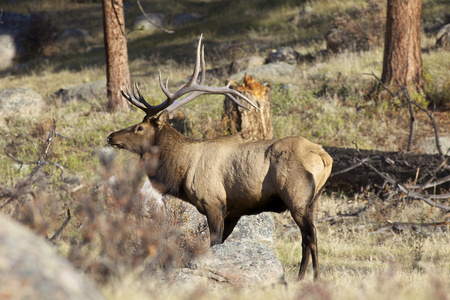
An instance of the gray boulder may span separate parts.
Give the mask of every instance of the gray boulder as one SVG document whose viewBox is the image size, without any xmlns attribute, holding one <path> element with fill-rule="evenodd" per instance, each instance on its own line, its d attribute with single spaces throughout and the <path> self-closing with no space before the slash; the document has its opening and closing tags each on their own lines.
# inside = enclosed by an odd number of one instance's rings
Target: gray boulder
<svg viewBox="0 0 450 300">
<path fill-rule="evenodd" d="M 270 54 L 269 59 L 269 63 L 281 62 L 285 62 L 289 64 L 296 64 L 297 60 L 300 56 L 300 54 L 290 47 L 283 47 L 278 50 L 275 50 Z"/>
<path fill-rule="evenodd" d="M 0 71 L 4 70 L 13 66 L 14 60 L 17 54 L 16 44 L 15 43 L 14 37 L 10 34 L 0 34 Z"/>
<path fill-rule="evenodd" d="M 438 154 L 438 150 L 436 145 L 436 141 L 434 137 L 433 138 L 429 138 L 425 139 L 421 145 L 421 146 L 426 154 Z M 439 141 L 440 141 L 441 149 L 445 155 L 449 150 L 450 152 L 450 136 L 440 136 Z"/>
<path fill-rule="evenodd" d="M 24 226 L 10 219 L 4 215 L 0 214 L 0 294 L 0 298 L 7 297 L 4 299 L 64 299 L 104 299 L 100 292 L 80 273 L 67 261 L 57 254 L 51 246 L 41 238 L 37 236 Z"/>
<path fill-rule="evenodd" d="M 201 236 L 209 242 L 209 231 L 207 227 L 207 220 L 205 216 L 199 213 L 194 206 L 174 197 L 168 196 L 163 196 L 161 205 L 159 200 L 153 196 L 155 192 L 150 189 L 146 183 L 141 191 L 141 195 L 152 195 L 146 199 L 150 199 L 151 203 L 145 204 L 153 209 L 163 209 L 166 217 L 176 217 L 179 222 L 181 231 L 187 233 L 192 233 L 196 236 Z M 231 234 L 225 242 L 238 241 L 255 241 L 262 242 L 270 246 L 274 244 L 275 224 L 271 213 L 262 213 L 257 215 L 242 216 Z"/>
<path fill-rule="evenodd" d="M 267 245 L 272 246 L 274 242 L 275 226 L 274 220 L 270 213 L 265 212 L 257 215 L 245 216 L 241 217 L 238 223 L 231 234 L 227 239 L 226 242 L 241 241 L 252 241 L 265 242 Z"/>
<path fill-rule="evenodd" d="M 106 86 L 106 79 L 79 85 L 66 86 L 55 92 L 53 96 L 58 99 L 59 99 L 64 103 L 74 100 L 80 100 L 85 101 L 97 98 L 106 99 L 106 93 L 107 95 Z"/>
<path fill-rule="evenodd" d="M 229 287 L 255 287 L 284 283 L 284 272 L 281 264 L 271 249 L 274 242 L 275 227 L 273 218 L 270 213 L 261 213 L 263 214 L 242 217 L 227 240 L 222 244 L 214 246 L 205 254 L 198 256 L 189 262 L 185 268 L 173 270 L 162 281 L 167 281 L 169 277 L 172 283 L 178 286 L 186 285 L 204 287 L 208 289 L 221 289 Z M 166 216 L 177 215 L 177 219 L 185 221 L 180 226 L 181 231 L 201 238 L 209 244 L 209 234 L 206 217 L 200 214 L 193 206 L 175 198 L 163 197 Z"/>
<path fill-rule="evenodd" d="M 239 288 L 248 287 L 259 287 L 277 284 L 285 284 L 284 272 L 281 264 L 269 247 L 263 243 L 255 241 L 227 241 L 223 244 L 217 245 L 211 248 L 208 254 L 196 258 L 189 263 L 188 268 L 184 268 L 178 271 L 173 275 L 176 283 L 180 285 L 187 284 L 190 286 L 202 286 L 208 289 L 222 289 L 228 287 L 235 287 Z"/>
<path fill-rule="evenodd" d="M 436 42 L 435 47 L 438 48 L 450 49 L 450 24 L 446 24 L 440 28 L 436 35 Z"/>
<path fill-rule="evenodd" d="M 133 30 L 142 30 L 148 32 L 153 32 L 159 29 L 158 28 L 157 26 L 161 26 L 160 27 L 164 25 L 166 19 L 166 15 L 161 13 L 146 13 L 146 16 L 140 15 L 142 16 L 137 17 L 133 23 L 133 27 L 132 25 Z"/>
<path fill-rule="evenodd" d="M 4 70 L 13 66 L 13 59 L 17 58 L 24 54 L 24 50 L 21 46 L 20 38 L 21 31 L 29 25 L 30 20 L 29 16 L 17 13 L 7 12 L 2 12 L 0 20 L 0 71 Z"/>
</svg>

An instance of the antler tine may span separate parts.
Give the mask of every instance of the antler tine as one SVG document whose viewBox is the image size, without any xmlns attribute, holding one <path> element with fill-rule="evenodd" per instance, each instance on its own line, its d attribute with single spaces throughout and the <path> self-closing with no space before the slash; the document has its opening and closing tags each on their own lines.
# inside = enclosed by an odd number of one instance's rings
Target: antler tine
<svg viewBox="0 0 450 300">
<path fill-rule="evenodd" d="M 163 81 L 162 83 L 162 79 L 161 70 L 159 70 L 159 81 L 161 89 L 165 95 L 166 95 L 168 99 L 172 99 L 173 98 L 173 94 L 168 90 L 169 76 L 166 81 L 166 85 L 164 85 Z"/>
<path fill-rule="evenodd" d="M 204 45 L 202 46 L 201 55 L 201 66 L 202 70 L 201 79 L 199 84 L 202 85 L 203 85 L 206 79 L 206 71 L 204 55 Z"/>
<path fill-rule="evenodd" d="M 121 93 L 123 97 L 127 99 L 130 103 L 143 110 L 145 110 L 146 107 L 136 99 L 130 95 L 128 88 L 127 88 L 125 93 L 123 90 L 124 89 L 121 89 Z"/>
<path fill-rule="evenodd" d="M 231 99 L 234 103 L 240 107 L 241 107 L 247 110 L 251 110 L 250 109 L 242 104 L 238 101 L 237 100 L 234 96 L 228 93 L 224 95 L 226 95 L 229 99 Z M 256 108 L 259 110 L 259 109 L 257 106 Z"/>
<path fill-rule="evenodd" d="M 140 90 L 139 86 L 137 82 L 134 83 L 135 89 L 138 95 L 137 100 L 145 106 L 146 108 L 151 110 L 152 108 L 152 107 L 145 99 L 142 95 L 140 91 Z M 135 97 L 136 99 L 136 96 Z"/>
<path fill-rule="evenodd" d="M 203 50 L 204 48 L 201 43 L 203 34 L 201 34 L 198 42 L 196 54 L 196 60 L 194 68 L 194 71 L 192 76 L 188 83 L 184 86 L 187 87 L 188 87 L 197 82 L 201 61 L 204 61 L 203 55 Z"/>
</svg>

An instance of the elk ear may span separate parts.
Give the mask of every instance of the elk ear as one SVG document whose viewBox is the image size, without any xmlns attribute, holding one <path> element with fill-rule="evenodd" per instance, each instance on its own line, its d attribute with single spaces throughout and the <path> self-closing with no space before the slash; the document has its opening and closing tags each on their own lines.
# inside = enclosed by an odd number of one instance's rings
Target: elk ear
<svg viewBox="0 0 450 300">
<path fill-rule="evenodd" d="M 168 122 L 169 118 L 169 113 L 165 110 L 163 110 L 157 117 L 155 120 L 155 125 L 158 127 L 156 128 L 161 128 Z"/>
</svg>

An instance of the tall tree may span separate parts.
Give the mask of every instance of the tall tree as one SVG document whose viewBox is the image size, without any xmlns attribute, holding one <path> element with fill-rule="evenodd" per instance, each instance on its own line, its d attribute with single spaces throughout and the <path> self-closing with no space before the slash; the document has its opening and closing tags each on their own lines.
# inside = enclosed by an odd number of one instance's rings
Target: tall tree
<svg viewBox="0 0 450 300">
<path fill-rule="evenodd" d="M 109 111 L 114 111 L 128 108 L 128 104 L 125 98 L 122 97 L 121 92 L 121 88 L 127 89 L 130 83 L 130 77 L 128 63 L 127 43 L 125 33 L 125 27 L 123 5 L 123 0 L 102 0 L 103 10 L 104 32 L 104 37 L 106 56 L 107 80 L 107 106 Z"/>
<path fill-rule="evenodd" d="M 404 86 L 410 87 L 414 86 L 416 90 L 421 91 L 423 87 L 422 66 L 422 60 L 420 44 L 421 40 L 421 20 L 422 0 L 388 0 L 384 54 L 383 61 L 382 82 L 387 85 L 391 85 L 399 87 Z"/>
</svg>

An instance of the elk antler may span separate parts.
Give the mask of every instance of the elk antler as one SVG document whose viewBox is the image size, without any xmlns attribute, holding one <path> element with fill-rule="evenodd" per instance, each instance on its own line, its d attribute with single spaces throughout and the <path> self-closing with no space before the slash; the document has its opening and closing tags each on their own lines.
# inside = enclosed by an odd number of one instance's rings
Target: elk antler
<svg viewBox="0 0 450 300">
<path fill-rule="evenodd" d="M 203 85 L 206 77 L 205 71 L 204 48 L 201 43 L 202 35 L 201 35 L 198 43 L 196 57 L 196 61 L 193 74 L 188 83 L 179 90 L 172 94 L 168 89 L 168 78 L 165 85 L 164 85 L 161 78 L 161 70 L 159 76 L 160 87 L 167 97 L 165 101 L 158 105 L 154 106 L 150 105 L 145 99 L 140 92 L 139 87 L 135 82 L 132 95 L 128 92 L 121 90 L 122 94 L 130 103 L 146 112 L 147 116 L 153 116 L 163 110 L 167 110 L 169 113 L 172 112 L 182 105 L 186 104 L 199 96 L 205 94 L 224 94 L 232 100 L 239 106 L 249 109 L 237 101 L 235 97 L 239 97 L 241 98 L 257 109 L 260 109 L 246 97 L 237 91 L 230 88 L 231 81 L 224 87 L 210 87 Z M 197 83 L 200 67 L 201 64 L 202 73 L 201 78 L 199 83 Z M 186 94 L 188 95 L 181 99 L 175 100 Z"/>
</svg>

